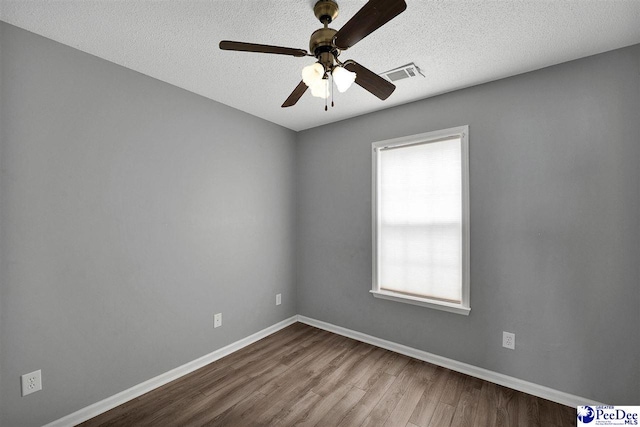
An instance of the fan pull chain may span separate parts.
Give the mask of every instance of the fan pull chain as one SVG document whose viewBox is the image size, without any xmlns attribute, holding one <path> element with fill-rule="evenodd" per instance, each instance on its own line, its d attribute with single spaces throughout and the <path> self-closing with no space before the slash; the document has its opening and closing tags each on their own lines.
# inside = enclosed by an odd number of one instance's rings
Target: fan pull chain
<svg viewBox="0 0 640 427">
<path fill-rule="evenodd" d="M 332 77 L 331 82 L 332 80 L 331 89 L 331 103 L 332 109 L 334 106 L 334 81 Z"/>
<path fill-rule="evenodd" d="M 328 111 L 327 103 L 327 99 L 329 94 L 328 93 L 328 88 L 326 84 L 325 87 L 325 111 Z M 329 79 L 328 76 L 327 79 Z"/>
</svg>

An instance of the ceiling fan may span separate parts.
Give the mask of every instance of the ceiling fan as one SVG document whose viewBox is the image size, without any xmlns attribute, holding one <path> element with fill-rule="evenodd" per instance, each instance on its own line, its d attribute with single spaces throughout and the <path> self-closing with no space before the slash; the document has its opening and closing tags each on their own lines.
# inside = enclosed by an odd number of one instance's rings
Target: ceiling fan
<svg viewBox="0 0 640 427">
<path fill-rule="evenodd" d="M 266 53 L 302 57 L 311 56 L 317 59 L 315 63 L 302 69 L 302 80 L 281 106 L 288 107 L 295 105 L 310 86 L 313 96 L 326 99 L 329 95 L 330 77 L 340 92 L 344 92 L 354 82 L 382 100 L 387 99 L 395 89 L 394 85 L 353 60 L 340 61 L 338 57 L 342 51 L 351 47 L 404 11 L 406 7 L 405 0 L 370 0 L 338 31 L 327 26 L 338 16 L 339 8 L 335 0 L 318 0 L 314 7 L 314 13 L 324 27 L 312 32 L 309 44 L 309 53 L 303 49 L 299 49 L 223 40 L 219 45 L 220 49 L 227 50 Z"/>
</svg>

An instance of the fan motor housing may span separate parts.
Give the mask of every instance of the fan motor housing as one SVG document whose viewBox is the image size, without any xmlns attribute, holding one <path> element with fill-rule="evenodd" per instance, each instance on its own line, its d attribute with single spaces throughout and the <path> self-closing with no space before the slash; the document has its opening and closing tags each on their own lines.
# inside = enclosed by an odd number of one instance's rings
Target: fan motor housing
<svg viewBox="0 0 640 427">
<path fill-rule="evenodd" d="M 327 28 L 322 28 L 313 32 L 311 36 L 309 46 L 309 50 L 317 57 L 321 53 L 326 52 L 330 52 L 337 49 L 333 45 L 333 39 L 338 30 Z"/>
</svg>

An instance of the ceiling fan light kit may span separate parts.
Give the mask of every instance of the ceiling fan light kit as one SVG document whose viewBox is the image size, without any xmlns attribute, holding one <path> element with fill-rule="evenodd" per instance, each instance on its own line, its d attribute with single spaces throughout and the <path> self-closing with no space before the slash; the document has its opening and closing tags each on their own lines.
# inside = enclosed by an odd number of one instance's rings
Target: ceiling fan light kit
<svg viewBox="0 0 640 427">
<path fill-rule="evenodd" d="M 336 19 L 339 13 L 338 3 L 333 0 L 319 0 L 314 7 L 314 14 L 324 27 L 312 32 L 309 43 L 309 53 L 302 49 L 298 49 L 266 45 L 222 40 L 218 46 L 223 50 L 242 51 L 286 55 L 298 57 L 313 56 L 318 61 L 302 69 L 302 80 L 281 107 L 288 107 L 296 104 L 309 87 L 313 96 L 325 99 L 329 97 L 331 80 L 340 93 L 346 91 L 354 82 L 380 99 L 386 100 L 395 89 L 395 85 L 352 60 L 342 62 L 337 58 L 343 51 L 348 49 L 404 11 L 406 7 L 405 0 L 370 0 L 338 31 L 327 26 Z"/>
<path fill-rule="evenodd" d="M 302 69 L 302 79 L 305 85 L 311 88 L 312 95 L 321 98 L 327 98 L 327 91 L 329 83 L 329 76 L 322 64 L 317 62 Z M 347 70 L 339 65 L 335 65 L 331 73 L 332 80 L 339 92 L 344 93 L 356 79 L 356 73 Z"/>
</svg>

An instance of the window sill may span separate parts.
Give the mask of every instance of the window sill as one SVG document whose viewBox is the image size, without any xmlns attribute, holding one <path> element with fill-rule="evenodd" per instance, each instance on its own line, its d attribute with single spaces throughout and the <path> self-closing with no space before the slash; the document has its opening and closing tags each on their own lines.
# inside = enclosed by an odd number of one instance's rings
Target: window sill
<svg viewBox="0 0 640 427">
<path fill-rule="evenodd" d="M 463 315 L 469 315 L 471 309 L 460 304 L 450 303 L 430 299 L 411 296 L 387 291 L 370 290 L 374 297 L 384 299 L 421 306 Z"/>
</svg>

